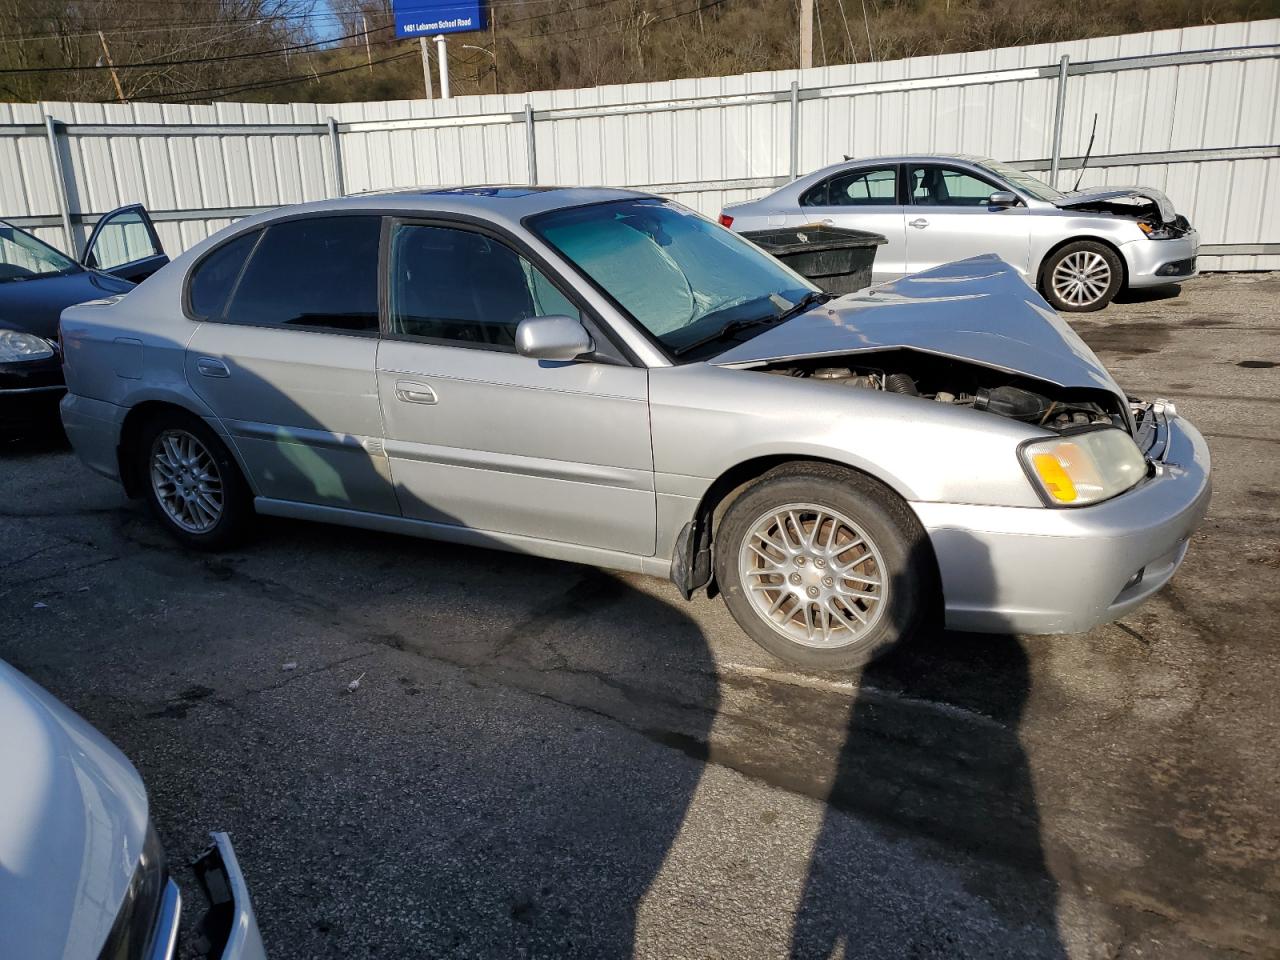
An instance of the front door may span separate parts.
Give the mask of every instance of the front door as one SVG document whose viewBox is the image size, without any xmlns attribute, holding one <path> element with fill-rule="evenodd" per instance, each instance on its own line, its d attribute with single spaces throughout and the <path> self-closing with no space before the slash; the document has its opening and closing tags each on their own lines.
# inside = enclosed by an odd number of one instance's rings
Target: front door
<svg viewBox="0 0 1280 960">
<path fill-rule="evenodd" d="M 906 262 L 905 207 L 898 203 L 898 167 L 895 163 L 877 166 L 855 168 L 840 172 L 807 191 L 801 198 L 801 213 L 793 218 L 794 225 L 816 222 L 825 222 L 837 227 L 871 232 L 885 236 L 886 243 L 877 247 L 873 268 L 873 279 L 877 282 L 898 277 L 907 272 Z"/>
<path fill-rule="evenodd" d="M 908 165 L 907 174 L 911 205 L 906 212 L 906 245 L 908 268 L 911 272 L 924 271 L 940 264 L 993 252 L 1026 276 L 1029 260 L 1030 234 L 1028 211 L 1024 205 L 1008 206 L 989 205 L 988 199 L 994 192 L 1008 190 L 971 172 L 939 164 Z"/>
<path fill-rule="evenodd" d="M 139 283 L 168 263 L 169 259 L 165 253 L 147 211 L 140 204 L 132 204 L 109 212 L 99 219 L 88 240 L 83 261 L 84 266 L 105 272 L 134 283 Z"/>
<path fill-rule="evenodd" d="M 514 350 L 516 325 L 524 317 L 569 314 L 591 322 L 561 284 L 497 237 L 458 224 L 399 222 L 390 227 L 387 327 L 378 352 L 377 376 L 385 423 L 385 446 L 404 515 L 412 519 L 649 557 L 655 550 L 655 506 L 646 370 L 604 358 L 560 362 L 520 357 Z"/>
<path fill-rule="evenodd" d="M 186 349 L 186 376 L 193 389 L 216 413 L 239 451 L 258 495 L 269 498 L 393 515 L 399 514 L 386 459 L 381 452 L 382 427 L 375 371 L 378 342 L 378 265 L 381 217 L 362 215 L 307 217 L 273 222 L 266 229 L 243 234 L 217 248 L 194 267 L 188 293 L 188 309 L 200 321 Z"/>
</svg>

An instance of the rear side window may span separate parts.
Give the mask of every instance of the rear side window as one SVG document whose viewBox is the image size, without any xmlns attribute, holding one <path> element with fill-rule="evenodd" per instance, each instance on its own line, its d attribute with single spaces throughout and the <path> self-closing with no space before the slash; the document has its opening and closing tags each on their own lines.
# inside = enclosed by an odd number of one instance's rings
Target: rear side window
<svg viewBox="0 0 1280 960">
<path fill-rule="evenodd" d="M 189 307 L 192 314 L 203 319 L 220 319 L 234 285 L 249 254 L 262 232 L 253 231 L 233 239 L 202 259 L 193 273 L 189 285 Z"/>
<path fill-rule="evenodd" d="M 801 200 L 803 206 L 896 206 L 897 186 L 897 171 L 895 165 L 886 167 L 869 169 L 863 168 L 838 174 L 809 191 Z"/>
<path fill-rule="evenodd" d="M 285 326 L 346 332 L 378 332 L 378 267 L 381 218 L 376 216 L 310 217 L 268 225 L 247 264 L 225 312 L 226 321 L 260 326 Z"/>
</svg>

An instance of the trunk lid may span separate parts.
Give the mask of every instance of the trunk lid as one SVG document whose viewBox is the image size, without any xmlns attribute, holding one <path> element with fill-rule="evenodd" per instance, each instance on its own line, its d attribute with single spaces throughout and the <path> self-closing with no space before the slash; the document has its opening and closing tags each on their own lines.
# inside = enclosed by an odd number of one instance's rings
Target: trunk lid
<svg viewBox="0 0 1280 960">
<path fill-rule="evenodd" d="M 798 359 L 909 349 L 962 360 L 1063 387 L 1106 390 L 1127 404 L 1126 396 L 1088 346 L 1013 268 L 993 254 L 947 264 L 817 306 L 710 359 L 717 366 L 745 368 Z"/>
</svg>

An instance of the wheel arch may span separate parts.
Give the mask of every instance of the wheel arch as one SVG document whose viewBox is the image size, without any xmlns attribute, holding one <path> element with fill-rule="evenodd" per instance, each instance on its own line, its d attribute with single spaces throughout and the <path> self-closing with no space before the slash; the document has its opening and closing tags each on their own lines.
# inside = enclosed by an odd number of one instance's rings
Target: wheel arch
<svg viewBox="0 0 1280 960">
<path fill-rule="evenodd" d="M 671 578 L 684 597 L 689 599 L 694 591 L 706 586 L 710 596 L 716 592 L 713 557 L 715 535 L 722 516 L 747 487 L 770 473 L 787 466 L 820 465 L 861 475 L 879 484 L 906 503 L 908 498 L 904 490 L 889 478 L 836 459 L 812 454 L 778 453 L 752 457 L 726 468 L 705 490 L 690 518 L 677 534 L 672 557 Z"/>
<path fill-rule="evenodd" d="M 210 425 L 213 430 L 226 441 L 221 426 L 210 422 L 203 412 L 182 396 L 167 395 L 150 397 L 134 404 L 129 410 L 121 424 L 117 453 L 120 480 L 127 495 L 132 498 L 141 497 L 145 489 L 145 478 L 140 475 L 136 453 L 136 448 L 145 425 L 158 415 L 168 411 L 175 411 L 197 418 Z M 233 443 L 227 442 L 227 446 L 244 474 L 243 467 Z"/>
<path fill-rule="evenodd" d="M 1080 242 L 1094 242 L 1111 249 L 1116 255 L 1121 265 L 1121 291 L 1128 288 L 1129 267 L 1128 262 L 1119 245 L 1110 238 L 1100 234 L 1075 234 L 1058 242 L 1052 246 L 1044 253 L 1036 267 L 1035 274 L 1036 281 L 1035 286 L 1037 290 L 1043 292 L 1044 277 L 1046 266 L 1056 254 L 1070 244 Z"/>
</svg>

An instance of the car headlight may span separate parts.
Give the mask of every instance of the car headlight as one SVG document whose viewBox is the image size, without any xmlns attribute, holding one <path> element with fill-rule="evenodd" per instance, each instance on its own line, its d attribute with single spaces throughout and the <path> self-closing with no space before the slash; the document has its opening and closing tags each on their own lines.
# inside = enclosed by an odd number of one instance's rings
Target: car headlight
<svg viewBox="0 0 1280 960">
<path fill-rule="evenodd" d="M 1185 235 L 1186 231 L 1173 224 L 1153 225 L 1141 220 L 1137 226 L 1148 239 L 1173 239 Z"/>
<path fill-rule="evenodd" d="M 0 362 L 12 362 L 45 359 L 54 356 L 54 349 L 51 343 L 43 338 L 27 333 L 11 330 L 0 330 Z"/>
<path fill-rule="evenodd" d="M 143 960 L 149 946 L 168 880 L 168 872 L 163 849 L 153 826 L 149 824 L 144 847 L 126 892 L 125 897 L 97 960 Z"/>
<path fill-rule="evenodd" d="M 1048 506 L 1080 506 L 1106 500 L 1131 488 L 1148 473 L 1146 460 L 1130 436 L 1118 428 L 1104 428 L 1024 443 L 1019 449 L 1026 469 Z"/>
</svg>

